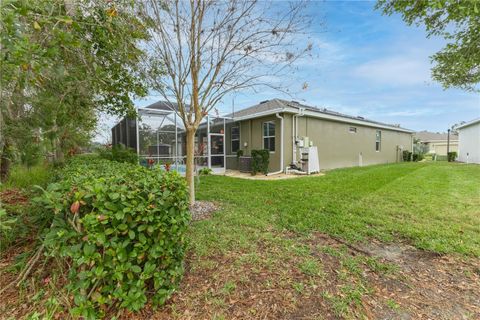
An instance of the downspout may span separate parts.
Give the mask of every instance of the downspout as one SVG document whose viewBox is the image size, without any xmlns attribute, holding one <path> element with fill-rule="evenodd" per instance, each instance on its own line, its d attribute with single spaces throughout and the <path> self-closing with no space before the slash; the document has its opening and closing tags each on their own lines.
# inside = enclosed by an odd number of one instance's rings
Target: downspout
<svg viewBox="0 0 480 320">
<path fill-rule="evenodd" d="M 284 118 L 277 113 L 276 112 L 276 117 L 280 119 L 281 134 L 280 139 L 281 140 L 280 147 L 280 170 L 275 172 L 268 173 L 267 175 L 273 175 L 278 174 L 284 172 L 284 167 L 283 169 L 284 163 L 284 150 L 283 146 L 284 142 Z"/>
<path fill-rule="evenodd" d="M 298 117 L 303 116 L 304 116 L 304 108 L 299 108 L 299 112 L 292 117 L 292 164 L 296 164 L 296 140 L 298 136 Z"/>
</svg>

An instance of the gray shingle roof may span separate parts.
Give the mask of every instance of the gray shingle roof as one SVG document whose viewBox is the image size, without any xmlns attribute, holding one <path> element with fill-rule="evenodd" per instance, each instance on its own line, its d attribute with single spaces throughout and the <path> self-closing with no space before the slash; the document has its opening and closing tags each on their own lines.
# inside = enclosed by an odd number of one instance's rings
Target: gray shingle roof
<svg viewBox="0 0 480 320">
<path fill-rule="evenodd" d="M 269 100 L 263 101 L 253 106 L 236 111 L 225 116 L 229 118 L 255 117 L 258 113 L 259 116 L 268 112 L 281 109 L 288 108 L 304 109 L 310 111 L 316 112 L 320 114 L 330 115 L 358 121 L 390 127 L 393 129 L 404 129 L 397 125 L 384 123 L 367 119 L 359 116 L 353 116 L 341 113 L 324 108 L 320 108 L 306 105 L 296 101 L 291 101 L 280 99 L 273 99 Z M 175 111 L 179 109 L 176 103 L 171 103 L 164 101 L 159 101 L 146 107 L 148 109 L 164 110 Z"/>
<path fill-rule="evenodd" d="M 289 101 L 281 99 L 274 99 L 270 100 L 263 101 L 258 104 L 248 108 L 237 111 L 233 114 L 226 115 L 229 117 L 238 117 L 253 116 L 256 114 L 289 107 L 298 109 L 303 108 L 303 109 L 323 114 L 336 116 L 348 119 L 366 122 L 379 125 L 388 126 L 394 128 L 401 128 L 397 125 L 384 123 L 372 120 L 359 116 L 353 116 L 330 110 L 326 108 L 321 108 L 310 106 L 300 103 L 296 101 Z"/>
</svg>

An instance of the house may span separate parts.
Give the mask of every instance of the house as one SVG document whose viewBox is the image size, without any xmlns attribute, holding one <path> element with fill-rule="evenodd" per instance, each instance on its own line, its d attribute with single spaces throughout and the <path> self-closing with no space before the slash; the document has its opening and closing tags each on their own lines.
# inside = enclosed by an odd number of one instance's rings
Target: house
<svg viewBox="0 0 480 320">
<path fill-rule="evenodd" d="M 302 168 L 305 158 L 302 147 L 316 150 L 312 161 L 318 159 L 320 170 L 376 164 L 401 162 L 403 150 L 413 151 L 413 131 L 398 126 L 370 120 L 357 116 L 350 116 L 322 108 L 313 107 L 294 101 L 271 99 L 222 117 L 218 115 L 207 115 L 197 131 L 195 139 L 195 153 L 197 166 L 207 166 L 217 172 L 239 168 L 239 152 L 245 157 L 251 156 L 252 150 L 267 149 L 270 153 L 269 173 L 285 172 L 287 167 Z M 137 131 L 135 148 L 141 158 L 153 159 L 157 163 L 174 163 L 181 172 L 185 159 L 185 137 L 183 125 L 176 112 L 177 108 L 175 104 L 160 101 L 139 110 L 141 117 L 134 129 Z M 125 143 L 119 136 L 130 137 L 128 142 L 132 142 L 130 134 L 114 127 L 112 131 L 114 143 Z M 169 154 L 151 153 L 156 150 L 152 146 L 170 144 Z M 122 128 L 129 128 L 129 121 L 122 120 Z"/>
<path fill-rule="evenodd" d="M 295 101 L 289 101 L 278 99 L 271 99 L 229 115 L 235 120 L 231 127 L 232 132 L 239 131 L 240 147 L 247 156 L 253 149 L 270 149 L 270 161 L 269 170 L 273 172 L 284 171 L 286 167 L 292 164 L 297 166 L 301 160 L 299 150 L 301 145 L 307 146 L 312 145 L 317 147 L 320 169 L 327 169 L 385 163 L 399 162 L 402 158 L 402 150 L 412 150 L 412 131 L 395 125 L 386 124 L 359 117 L 351 116 L 325 109 L 308 106 Z M 231 159 L 226 167 L 236 168 L 235 160 Z M 226 146 L 231 155 L 236 152 L 235 148 L 230 149 Z M 227 145 L 231 136 L 227 130 Z"/>
<path fill-rule="evenodd" d="M 463 124 L 457 127 L 459 135 L 459 147 L 458 160 L 462 162 L 469 163 L 475 163 L 480 164 L 480 118 Z"/>
<path fill-rule="evenodd" d="M 423 145 L 425 153 L 434 154 L 442 156 L 447 156 L 447 149 L 451 152 L 458 152 L 458 134 L 451 132 L 449 138 L 447 133 L 438 133 L 426 131 L 421 131 L 414 134 L 414 138 L 419 144 Z"/>
</svg>

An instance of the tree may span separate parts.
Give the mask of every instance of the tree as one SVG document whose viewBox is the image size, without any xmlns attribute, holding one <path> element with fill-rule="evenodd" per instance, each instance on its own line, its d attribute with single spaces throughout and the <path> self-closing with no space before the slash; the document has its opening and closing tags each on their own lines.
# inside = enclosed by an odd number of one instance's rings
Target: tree
<svg viewBox="0 0 480 320">
<path fill-rule="evenodd" d="M 444 88 L 457 87 L 468 91 L 479 92 L 480 74 L 480 3 L 476 1 L 419 0 L 378 0 L 376 7 L 382 10 L 384 14 L 390 15 L 394 13 L 399 13 L 407 24 L 425 25 L 428 36 L 442 36 L 449 42 L 442 50 L 430 57 L 436 64 L 432 69 L 432 78 L 441 83 Z"/>
<path fill-rule="evenodd" d="M 64 152 L 89 138 L 96 124 L 96 111 L 102 111 L 122 115 L 135 113 L 132 97 L 146 95 L 146 87 L 138 71 L 138 63 L 142 58 L 142 52 L 138 47 L 138 41 L 147 39 L 148 35 L 145 26 L 135 15 L 132 5 L 122 1 L 84 0 L 71 1 L 57 0 L 26 1 L 22 0 L 7 0 L 0 3 L 1 17 L 1 92 L 0 145 L 2 149 L 2 178 L 7 177 L 12 147 L 19 144 L 20 138 L 27 139 L 35 131 L 51 140 L 58 161 L 62 161 Z"/>
<path fill-rule="evenodd" d="M 150 57 L 147 66 L 149 78 L 153 87 L 165 100 L 175 103 L 178 107 L 177 113 L 184 123 L 186 134 L 186 177 L 189 188 L 191 204 L 195 201 L 194 176 L 194 136 L 203 118 L 228 94 L 236 91 L 263 86 L 282 90 L 282 84 L 274 82 L 272 78 L 278 79 L 304 53 L 311 49 L 311 45 L 305 44 L 303 48 L 300 40 L 294 36 L 304 31 L 308 20 L 303 13 L 304 2 L 296 2 L 288 5 L 270 1 L 245 1 L 237 0 L 219 1 L 199 0 L 181 1 L 177 0 L 165 1 L 150 0 L 146 2 L 142 9 L 151 29 L 151 39 L 147 44 L 147 53 Z M 164 70 L 167 76 L 158 78 L 158 70 Z"/>
</svg>

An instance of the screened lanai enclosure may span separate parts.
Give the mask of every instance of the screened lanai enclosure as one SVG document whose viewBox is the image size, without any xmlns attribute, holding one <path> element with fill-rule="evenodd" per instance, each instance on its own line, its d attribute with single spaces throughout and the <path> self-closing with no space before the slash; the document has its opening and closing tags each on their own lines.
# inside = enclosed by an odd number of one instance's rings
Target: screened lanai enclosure
<svg viewBox="0 0 480 320">
<path fill-rule="evenodd" d="M 122 119 L 117 125 L 112 128 L 112 145 L 120 144 L 136 150 L 141 165 L 148 166 L 160 165 L 164 168 L 168 167 L 181 173 L 185 173 L 186 153 L 186 141 L 185 128 L 183 122 L 177 113 L 176 105 L 165 102 L 157 102 L 147 107 L 138 108 L 138 119 Z M 233 134 L 234 139 L 236 132 L 236 126 L 231 118 L 218 116 L 206 115 L 195 135 L 195 161 L 196 169 L 210 168 L 217 173 L 224 172 L 229 160 L 236 160 L 236 155 L 227 154 L 225 142 Z"/>
</svg>

